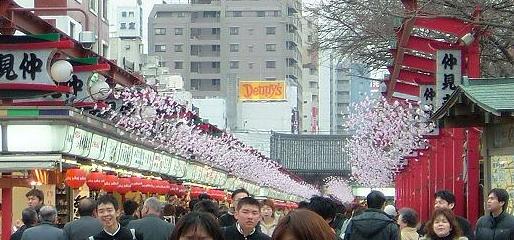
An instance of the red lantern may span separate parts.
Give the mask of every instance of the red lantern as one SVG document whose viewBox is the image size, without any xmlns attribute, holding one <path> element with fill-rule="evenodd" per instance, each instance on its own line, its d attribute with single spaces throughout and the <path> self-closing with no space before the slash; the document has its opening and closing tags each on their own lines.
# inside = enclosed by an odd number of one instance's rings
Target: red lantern
<svg viewBox="0 0 514 240">
<path fill-rule="evenodd" d="M 131 185 L 132 187 L 131 180 L 128 178 L 119 178 L 118 185 L 116 191 L 122 195 L 123 195 L 131 191 Z"/>
<path fill-rule="evenodd" d="M 216 189 L 211 189 L 207 192 L 208 194 L 211 198 L 219 201 L 224 200 L 225 195 L 224 191 Z"/>
<path fill-rule="evenodd" d="M 138 191 L 143 192 L 141 191 L 143 182 L 141 178 L 137 177 L 132 177 L 130 178 L 131 184 L 131 191 L 136 192 Z"/>
<path fill-rule="evenodd" d="M 182 185 L 176 185 L 176 194 L 178 197 L 182 197 L 186 195 L 186 190 L 184 186 Z"/>
<path fill-rule="evenodd" d="M 103 190 L 104 190 L 107 192 L 115 192 L 117 189 L 119 184 L 119 180 L 117 176 L 113 175 L 107 175 L 105 179 Z"/>
<path fill-rule="evenodd" d="M 161 188 L 159 193 L 163 195 L 166 195 L 169 191 L 170 187 L 170 183 L 168 181 L 164 180 L 162 181 L 161 182 Z"/>
<path fill-rule="evenodd" d="M 196 198 L 201 194 L 205 192 L 206 191 L 202 188 L 198 187 L 192 187 L 191 190 L 190 195 L 192 198 Z"/>
<path fill-rule="evenodd" d="M 158 194 L 160 192 L 161 182 L 162 181 L 154 179 L 153 181 L 152 179 L 152 188 L 150 192 L 151 193 L 156 193 Z"/>
<path fill-rule="evenodd" d="M 86 183 L 90 190 L 93 191 L 97 191 L 101 190 L 104 185 L 105 180 L 105 176 L 103 173 L 99 172 L 92 172 L 87 176 L 86 181 Z"/>
<path fill-rule="evenodd" d="M 70 187 L 74 189 L 77 189 L 83 185 L 86 181 L 86 173 L 81 169 L 69 169 L 66 171 L 65 180 L 65 184 Z"/>
<path fill-rule="evenodd" d="M 153 181 L 150 179 L 142 179 L 142 183 L 141 190 L 142 193 L 152 193 L 153 189 Z"/>
</svg>

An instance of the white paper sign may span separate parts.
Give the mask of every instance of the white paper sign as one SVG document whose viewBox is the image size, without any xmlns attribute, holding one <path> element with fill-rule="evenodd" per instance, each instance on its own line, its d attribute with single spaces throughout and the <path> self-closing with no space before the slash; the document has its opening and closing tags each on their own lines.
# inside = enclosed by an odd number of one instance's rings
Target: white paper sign
<svg viewBox="0 0 514 240">
<path fill-rule="evenodd" d="M 449 99 L 450 95 L 454 92 L 461 81 L 462 75 L 461 71 L 462 67 L 461 50 L 437 50 L 436 79 L 436 108 L 433 110 L 435 111 L 441 107 Z"/>
</svg>

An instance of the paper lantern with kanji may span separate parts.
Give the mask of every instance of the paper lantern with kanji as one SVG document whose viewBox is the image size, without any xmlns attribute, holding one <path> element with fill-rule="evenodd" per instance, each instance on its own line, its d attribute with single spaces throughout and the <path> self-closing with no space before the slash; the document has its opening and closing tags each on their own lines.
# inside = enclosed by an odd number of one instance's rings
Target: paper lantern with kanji
<svg viewBox="0 0 514 240">
<path fill-rule="evenodd" d="M 86 181 L 86 172 L 81 169 L 69 169 L 66 171 L 65 180 L 65 184 L 70 187 L 74 189 L 77 189 L 81 187 Z"/>
<path fill-rule="evenodd" d="M 131 184 L 131 191 L 136 192 L 138 191 L 143 192 L 141 191 L 143 183 L 143 182 L 141 178 L 139 177 L 132 177 L 130 178 Z"/>
<path fill-rule="evenodd" d="M 122 195 L 123 195 L 131 191 L 131 181 L 129 178 L 123 177 L 124 178 L 119 178 L 117 190 L 115 191 Z"/>
<path fill-rule="evenodd" d="M 170 187 L 170 183 L 168 181 L 162 180 L 164 181 L 161 181 L 159 189 L 159 194 L 166 195 L 169 191 Z"/>
<path fill-rule="evenodd" d="M 190 195 L 192 198 L 196 198 L 201 194 L 205 192 L 205 189 L 198 187 L 192 187 L 191 190 Z"/>
<path fill-rule="evenodd" d="M 225 196 L 225 195 L 224 191 L 216 189 L 211 189 L 207 192 L 208 194 L 211 198 L 219 201 L 224 200 Z"/>
<path fill-rule="evenodd" d="M 107 192 L 115 192 L 117 189 L 119 184 L 119 180 L 117 176 L 113 175 L 107 175 L 105 179 L 104 186 L 103 185 L 103 190 Z"/>
<path fill-rule="evenodd" d="M 150 179 L 142 179 L 142 183 L 141 190 L 142 193 L 153 193 L 153 186 L 154 182 Z"/>
<path fill-rule="evenodd" d="M 105 176 L 103 173 L 99 172 L 92 172 L 87 176 L 86 181 L 86 183 L 90 190 L 93 191 L 98 191 L 102 189 L 104 185 L 105 181 Z"/>
</svg>

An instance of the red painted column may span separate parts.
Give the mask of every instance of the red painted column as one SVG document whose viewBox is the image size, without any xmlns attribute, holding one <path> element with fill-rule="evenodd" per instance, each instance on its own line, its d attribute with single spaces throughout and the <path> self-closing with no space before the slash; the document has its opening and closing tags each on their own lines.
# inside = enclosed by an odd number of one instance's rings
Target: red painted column
<svg viewBox="0 0 514 240">
<path fill-rule="evenodd" d="M 9 240 L 12 232 L 11 227 L 12 229 L 12 188 L 2 188 L 2 240 Z"/>
<path fill-rule="evenodd" d="M 467 201 L 467 218 L 474 227 L 478 217 L 480 204 L 479 201 L 479 197 L 481 193 L 479 191 L 479 180 L 480 174 L 479 161 L 481 157 L 479 149 L 480 147 L 480 137 L 481 129 L 477 128 L 469 128 L 468 131 L 468 168 Z"/>
<path fill-rule="evenodd" d="M 454 168 L 453 172 L 454 176 L 454 193 L 456 198 L 456 202 L 455 213 L 461 216 L 466 216 L 467 207 L 466 206 L 466 192 L 464 188 L 463 170 L 464 164 L 463 160 L 464 138 L 463 133 L 464 129 L 460 128 L 456 128 L 454 131 L 454 142 L 453 146 L 454 154 L 453 160 L 454 158 Z"/>
</svg>

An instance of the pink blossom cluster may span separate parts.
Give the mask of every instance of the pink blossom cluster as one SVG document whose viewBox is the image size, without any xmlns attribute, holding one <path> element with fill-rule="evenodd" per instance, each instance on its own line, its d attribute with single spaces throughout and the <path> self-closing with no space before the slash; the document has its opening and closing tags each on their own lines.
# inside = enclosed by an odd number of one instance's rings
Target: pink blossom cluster
<svg viewBox="0 0 514 240">
<path fill-rule="evenodd" d="M 118 126 L 126 130 L 141 140 L 146 141 L 154 145 L 156 150 L 160 150 L 175 154 L 189 160 L 194 160 L 225 171 L 230 174 L 260 185 L 274 188 L 283 192 L 307 198 L 320 193 L 316 188 L 304 182 L 296 181 L 288 174 L 281 170 L 282 166 L 262 154 L 255 149 L 245 145 L 231 134 L 224 132 L 219 136 L 215 136 L 203 133 L 192 117 L 194 113 L 189 112 L 184 106 L 179 104 L 170 96 L 162 96 L 150 88 L 127 88 L 118 91 L 113 95 L 124 103 L 121 109 L 104 109 L 103 114 Z"/>
<path fill-rule="evenodd" d="M 384 98 L 368 98 L 350 106 L 350 114 L 345 125 L 352 134 L 347 146 L 352 166 L 352 176 L 355 181 L 361 185 L 368 187 L 381 187 L 388 186 L 392 183 L 395 172 L 404 167 L 408 163 L 404 158 L 417 149 L 423 149 L 428 141 L 422 137 L 434 129 L 434 124 L 428 121 L 429 117 L 426 112 L 408 102 L 398 102 L 400 101 L 389 102 Z"/>
<path fill-rule="evenodd" d="M 340 177 L 336 177 L 332 176 L 325 179 L 324 180 L 324 181 L 326 188 L 327 193 L 331 195 L 343 203 L 352 203 L 355 198 L 354 194 L 353 196 L 352 188 L 349 184 L 347 180 Z"/>
</svg>

